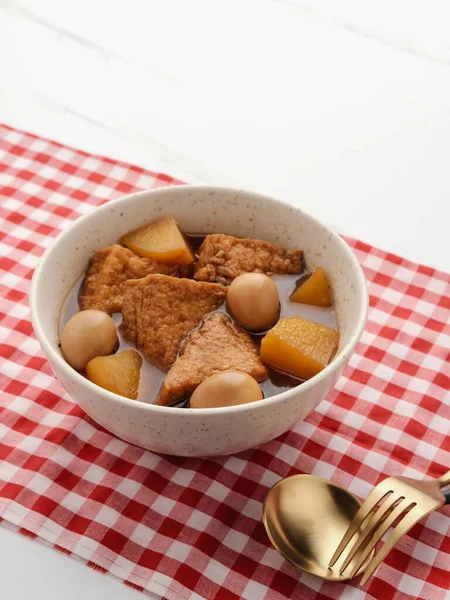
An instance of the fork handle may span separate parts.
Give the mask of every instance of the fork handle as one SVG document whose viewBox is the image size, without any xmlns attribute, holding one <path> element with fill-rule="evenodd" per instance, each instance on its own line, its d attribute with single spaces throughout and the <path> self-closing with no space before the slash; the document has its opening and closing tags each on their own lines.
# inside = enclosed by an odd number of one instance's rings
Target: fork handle
<svg viewBox="0 0 450 600">
<path fill-rule="evenodd" d="M 437 480 L 440 488 L 447 487 L 445 486 L 450 485 L 450 471 L 449 471 L 443 475 Z"/>
<path fill-rule="evenodd" d="M 448 505 L 450 504 L 450 489 L 442 492 L 446 500 L 445 504 Z"/>
</svg>

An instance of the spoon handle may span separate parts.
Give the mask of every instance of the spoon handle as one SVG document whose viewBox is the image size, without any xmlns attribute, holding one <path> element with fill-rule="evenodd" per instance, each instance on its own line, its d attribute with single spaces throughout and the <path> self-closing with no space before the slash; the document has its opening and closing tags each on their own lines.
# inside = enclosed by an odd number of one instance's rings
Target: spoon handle
<svg viewBox="0 0 450 600">
<path fill-rule="evenodd" d="M 450 504 L 450 489 L 449 489 L 445 491 L 442 491 L 443 494 L 446 499 L 445 505 L 446 504 Z"/>
<path fill-rule="evenodd" d="M 443 475 L 437 480 L 440 488 L 444 487 L 450 484 L 450 471 L 449 471 Z"/>
</svg>

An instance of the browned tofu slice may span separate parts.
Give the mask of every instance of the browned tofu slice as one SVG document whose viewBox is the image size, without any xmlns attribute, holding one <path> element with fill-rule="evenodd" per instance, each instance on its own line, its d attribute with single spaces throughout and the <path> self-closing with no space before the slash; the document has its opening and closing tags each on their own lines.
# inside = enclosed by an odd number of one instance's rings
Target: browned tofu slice
<svg viewBox="0 0 450 600">
<path fill-rule="evenodd" d="M 83 282 L 79 299 L 79 305 L 82 310 L 91 309 L 96 309 L 112 314 L 121 310 L 122 298 L 122 283 L 129 279 L 138 279 L 154 273 L 160 273 L 177 277 L 186 277 L 189 273 L 189 267 L 173 264 L 169 265 L 147 258 L 140 258 L 130 250 L 119 245 L 115 244 L 99 250 L 94 253 L 90 261 L 89 267 Z"/>
<path fill-rule="evenodd" d="M 163 275 L 150 275 L 142 279 L 126 281 L 123 286 L 122 319 L 121 329 L 127 340 L 135 345 L 144 355 L 147 360 L 166 372 L 175 361 L 182 341 L 188 333 L 198 326 L 205 315 L 217 309 L 226 299 L 227 288 L 217 284 L 198 282 L 188 279 L 179 279 Z"/>
<path fill-rule="evenodd" d="M 179 399 L 187 397 L 208 377 L 216 373 L 233 369 L 250 374 L 258 383 L 268 377 L 267 370 L 260 360 L 254 343 L 250 336 L 238 326 L 225 314 L 217 312 L 206 317 L 201 327 L 190 335 L 183 346 L 181 353 L 165 377 L 157 403 L 161 405 L 171 405 Z"/>
<path fill-rule="evenodd" d="M 250 272 L 258 272 L 268 274 L 300 274 L 303 270 L 303 264 L 302 259 L 304 253 L 300 250 L 288 250 L 270 242 L 250 238 L 242 239 L 222 234 L 209 234 L 205 239 L 200 247 L 198 260 L 195 267 L 194 278 L 199 281 L 217 282 L 223 284 L 229 283 L 240 274 Z"/>
</svg>

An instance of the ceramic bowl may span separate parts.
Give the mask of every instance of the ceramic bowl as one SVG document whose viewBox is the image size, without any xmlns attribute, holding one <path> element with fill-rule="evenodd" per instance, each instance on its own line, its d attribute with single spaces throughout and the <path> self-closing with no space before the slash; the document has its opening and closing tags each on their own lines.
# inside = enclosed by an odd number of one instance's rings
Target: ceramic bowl
<svg viewBox="0 0 450 600">
<path fill-rule="evenodd" d="M 92 419 L 121 439 L 155 452 L 183 456 L 209 456 L 235 453 L 257 446 L 277 437 L 311 412 L 334 385 L 347 364 L 364 328 L 368 303 L 366 283 L 359 263 L 345 242 L 321 223 L 295 207 L 261 195 L 227 188 L 180 186 L 135 193 L 101 206 L 79 219 L 58 237 L 43 257 L 33 276 L 30 304 L 33 326 L 40 343 L 56 375 L 70 395 Z M 184 231 L 196 233 L 224 232 L 240 237 L 253 237 L 271 241 L 289 248 L 300 248 L 304 250 L 308 269 L 323 266 L 330 277 L 340 334 L 339 350 L 333 361 L 320 373 L 296 388 L 254 403 L 225 408 L 195 409 L 162 407 L 127 399 L 98 387 L 70 367 L 65 361 L 58 346 L 58 323 L 60 311 L 67 294 L 85 270 L 90 257 L 95 250 L 116 242 L 126 232 L 164 215 L 174 215 Z"/>
</svg>

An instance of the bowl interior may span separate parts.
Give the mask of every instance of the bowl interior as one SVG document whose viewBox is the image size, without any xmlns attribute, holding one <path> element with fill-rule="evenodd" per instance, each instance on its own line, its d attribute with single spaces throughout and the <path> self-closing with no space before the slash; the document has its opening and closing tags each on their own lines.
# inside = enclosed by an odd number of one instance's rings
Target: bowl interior
<svg viewBox="0 0 450 600">
<path fill-rule="evenodd" d="M 58 323 L 61 307 L 72 287 L 85 270 L 90 257 L 95 250 L 116 242 L 122 234 L 164 215 L 174 215 L 185 232 L 204 234 L 214 232 L 265 239 L 290 248 L 304 249 L 307 268 L 312 269 L 318 266 L 324 267 L 330 278 L 340 332 L 340 346 L 338 355 L 351 351 L 355 340 L 359 338 L 365 319 L 367 304 L 367 293 L 363 274 L 357 260 L 343 240 L 320 223 L 297 208 L 257 194 L 227 189 L 204 187 L 181 186 L 137 193 L 103 205 L 80 219 L 69 229 L 62 233 L 45 255 L 34 276 L 31 304 L 34 327 L 45 350 L 60 353 L 58 346 Z"/>
</svg>

